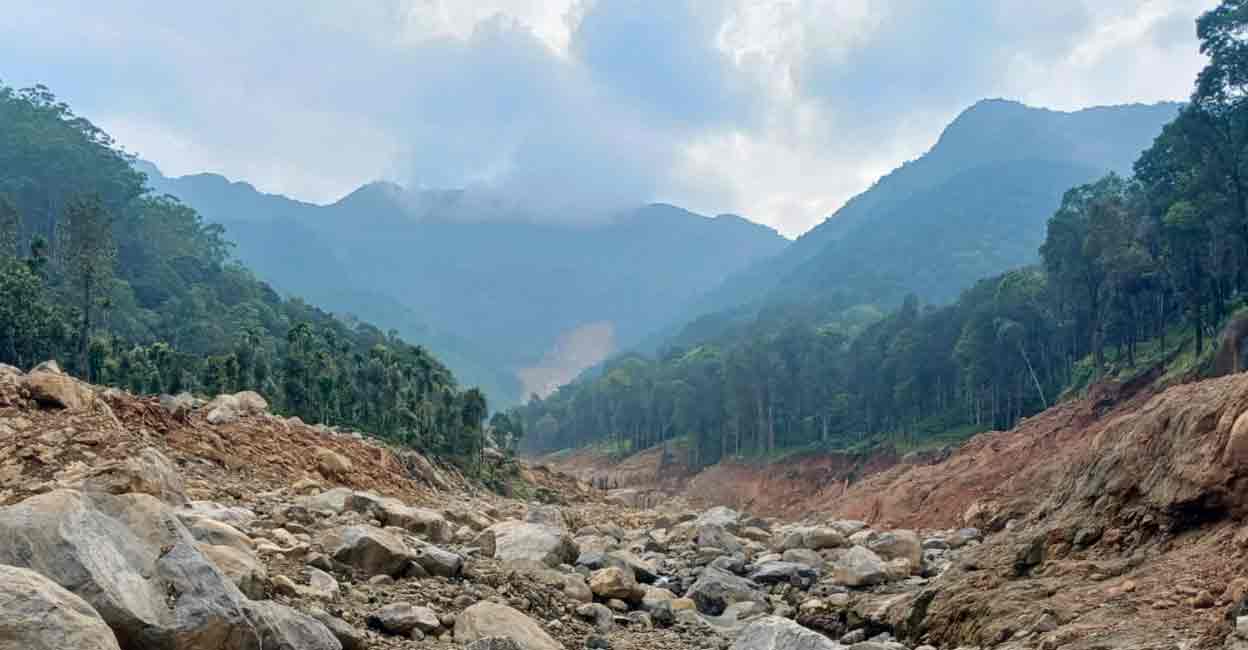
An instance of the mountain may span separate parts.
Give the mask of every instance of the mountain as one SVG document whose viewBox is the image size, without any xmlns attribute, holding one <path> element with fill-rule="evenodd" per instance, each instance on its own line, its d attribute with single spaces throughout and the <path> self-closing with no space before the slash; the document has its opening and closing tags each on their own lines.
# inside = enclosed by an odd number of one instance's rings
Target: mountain
<svg viewBox="0 0 1248 650">
<path fill-rule="evenodd" d="M 964 111 L 944 131 L 930 151 L 885 176 L 780 253 L 738 273 L 704 297 L 686 315 L 690 318 L 703 316 L 702 325 L 715 330 L 734 320 L 733 314 L 754 314 L 758 305 L 769 302 L 818 300 L 843 306 L 865 303 L 893 305 L 912 291 L 927 301 L 947 302 L 978 279 L 1036 261 L 1046 224 L 1066 189 L 1112 171 L 1128 176 L 1133 162 L 1178 112 L 1180 104 L 1124 105 L 1063 112 L 1037 108 L 1006 100 L 983 100 Z"/>
<path fill-rule="evenodd" d="M 650 204 L 597 221 L 534 221 L 463 191 L 409 191 L 390 183 L 369 183 L 331 205 L 319 206 L 260 192 L 250 185 L 207 173 L 170 179 L 148 163 L 141 166 L 155 189 L 178 197 L 215 223 L 223 224 L 237 245 L 236 256 L 281 290 L 398 330 L 406 339 L 425 343 L 469 384 L 481 384 L 498 404 L 512 403 L 531 392 L 546 392 L 619 349 L 633 346 L 646 335 L 669 324 L 700 296 L 749 264 L 779 253 L 789 242 L 773 230 L 732 214 L 709 218 L 666 204 Z"/>
</svg>

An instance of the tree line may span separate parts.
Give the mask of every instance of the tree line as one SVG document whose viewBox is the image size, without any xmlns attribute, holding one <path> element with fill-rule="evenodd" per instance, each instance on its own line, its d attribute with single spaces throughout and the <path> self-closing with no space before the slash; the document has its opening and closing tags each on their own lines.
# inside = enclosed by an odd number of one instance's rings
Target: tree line
<svg viewBox="0 0 1248 650">
<path fill-rule="evenodd" d="M 924 306 L 911 295 L 892 313 L 865 327 L 849 326 L 834 312 L 808 302 L 773 306 L 759 313 L 749 326 L 690 345 L 672 346 L 653 359 L 634 355 L 616 359 L 543 399 L 535 397 L 511 414 L 528 429 L 527 446 L 533 452 L 610 441 L 616 448 L 639 449 L 677 438 L 687 440 L 693 465 L 702 466 L 736 454 L 763 454 L 814 444 L 850 447 L 867 439 L 911 443 L 956 432 L 1010 427 L 1108 369 L 1135 366 L 1143 344 L 1171 356 L 1181 349 L 1200 359 L 1212 334 L 1248 289 L 1248 42 L 1248 0 L 1226 0 L 1196 22 L 1201 51 L 1210 61 L 1197 78 L 1192 97 L 1135 164 L 1131 179 L 1112 175 L 1068 191 L 1050 220 L 1038 264 L 979 281 L 950 306 Z"/>
<path fill-rule="evenodd" d="M 480 389 L 459 387 L 452 373 L 426 350 L 366 323 L 334 317 L 296 298 L 284 298 L 232 259 L 224 231 L 172 197 L 154 195 L 128 155 L 106 133 L 73 112 L 44 87 L 16 89 L 0 84 L 0 362 L 25 368 L 52 357 L 82 378 L 144 394 L 190 392 L 207 395 L 253 389 L 266 396 L 277 412 L 315 422 L 354 428 L 433 453 L 477 463 L 485 443 L 488 402 Z M 498 421 L 510 437 L 520 433 L 509 421 Z"/>
</svg>

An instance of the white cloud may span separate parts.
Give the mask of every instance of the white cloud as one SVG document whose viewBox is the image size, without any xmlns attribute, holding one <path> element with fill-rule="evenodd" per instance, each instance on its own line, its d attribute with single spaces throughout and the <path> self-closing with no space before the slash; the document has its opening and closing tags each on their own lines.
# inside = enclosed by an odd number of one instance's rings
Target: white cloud
<svg viewBox="0 0 1248 650">
<path fill-rule="evenodd" d="M 884 172 L 923 152 L 958 111 L 983 97 L 1004 96 L 1054 108 L 1184 98 L 1200 65 L 1192 20 L 1214 0 L 888 0 L 390 0 L 362 3 L 276 1 L 156 4 L 135 0 L 98 3 L 50 0 L 8 7 L 0 21 L 0 53 L 8 83 L 44 83 L 127 145 L 174 174 L 211 170 L 309 200 L 329 201 L 380 176 L 418 186 L 483 188 L 564 220 L 632 202 L 668 200 L 702 212 L 739 212 L 795 235 L 813 225 Z"/>
</svg>

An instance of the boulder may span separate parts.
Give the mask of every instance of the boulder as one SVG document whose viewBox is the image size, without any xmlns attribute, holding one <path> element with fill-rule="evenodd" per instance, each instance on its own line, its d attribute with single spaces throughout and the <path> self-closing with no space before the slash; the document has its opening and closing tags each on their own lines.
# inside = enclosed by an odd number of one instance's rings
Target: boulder
<svg viewBox="0 0 1248 650">
<path fill-rule="evenodd" d="M 612 551 L 607 554 L 612 560 L 623 563 L 629 570 L 633 572 L 635 579 L 639 582 L 645 584 L 652 584 L 658 580 L 658 571 L 654 564 L 641 559 L 631 552 L 621 550 L 619 551 Z"/>
<path fill-rule="evenodd" d="M 407 450 L 399 453 L 399 460 L 411 476 L 439 490 L 446 490 L 448 486 L 438 469 L 423 455 L 413 450 Z"/>
<path fill-rule="evenodd" d="M 458 643 L 470 643 L 494 637 L 510 639 L 522 650 L 564 650 L 564 646 L 551 637 L 539 624 L 524 614 L 510 607 L 482 600 L 460 613 L 455 619 L 454 638 Z"/>
<path fill-rule="evenodd" d="M 312 496 L 301 498 L 298 503 L 312 511 L 339 514 L 347 510 L 348 500 L 352 499 L 357 493 L 350 488 L 338 487 Z"/>
<path fill-rule="evenodd" d="M 805 529 L 803 537 L 803 548 L 816 551 L 831 548 L 838 548 L 846 545 L 846 540 L 844 536 L 834 528 L 828 527 L 814 527 L 816 528 Z"/>
<path fill-rule="evenodd" d="M 694 541 L 700 547 L 714 548 L 729 553 L 738 553 L 744 550 L 739 540 L 720 524 L 706 523 L 697 527 Z"/>
<path fill-rule="evenodd" d="M 158 450 L 148 447 L 120 462 L 106 464 L 96 469 L 84 482 L 83 490 L 96 491 L 112 494 L 138 493 L 151 495 L 170 505 L 181 506 L 189 503 L 184 482 L 171 461 Z"/>
<path fill-rule="evenodd" d="M 310 616 L 324 625 L 339 642 L 344 650 L 366 650 L 368 646 L 367 638 L 364 632 L 355 628 L 345 621 L 318 608 L 312 608 L 307 612 Z"/>
<path fill-rule="evenodd" d="M 200 543 L 197 547 L 243 594 L 250 598 L 260 599 L 264 598 L 268 575 L 265 566 L 252 552 L 229 546 Z"/>
<path fill-rule="evenodd" d="M 344 456 L 330 449 L 321 447 L 316 450 L 315 455 L 318 470 L 325 478 L 345 478 L 352 472 L 353 468 L 351 461 Z"/>
<path fill-rule="evenodd" d="M 190 514 L 184 514 L 180 512 L 178 516 L 195 540 L 203 544 L 226 546 L 249 552 L 255 548 L 254 540 L 231 525 L 207 517 Z"/>
<path fill-rule="evenodd" d="M 13 406 L 19 406 L 23 401 L 22 391 L 21 387 L 23 374 L 20 369 L 9 365 L 0 363 L 0 407 Z"/>
<path fill-rule="evenodd" d="M 922 541 L 915 532 L 907 530 L 896 530 L 882 533 L 869 542 L 867 547 L 876 554 L 886 560 L 905 559 L 910 561 L 912 567 L 920 567 L 922 562 Z"/>
<path fill-rule="evenodd" d="M 709 525 L 713 525 L 721 527 L 730 532 L 735 533 L 738 529 L 740 514 L 736 511 L 723 506 L 717 506 L 704 512 L 695 519 L 695 526 Z"/>
<path fill-rule="evenodd" d="M 593 594 L 604 599 L 616 598 L 626 601 L 635 601 L 640 600 L 643 593 L 639 587 L 631 570 L 614 567 L 607 567 L 594 572 L 589 579 L 589 587 Z"/>
<path fill-rule="evenodd" d="M 738 634 L 731 650 L 841 650 L 843 646 L 816 632 L 807 629 L 791 620 L 775 616 L 767 616 L 750 623 Z"/>
<path fill-rule="evenodd" d="M 207 411 L 206 420 L 209 424 L 216 425 L 231 423 L 238 420 L 242 414 L 242 409 L 235 395 L 223 394 L 217 396 L 204 407 Z"/>
<path fill-rule="evenodd" d="M 458 577 L 462 570 L 464 563 L 464 558 L 454 553 L 432 545 L 425 545 L 416 547 L 412 554 L 412 560 L 418 564 L 429 575 L 451 578 Z"/>
<path fill-rule="evenodd" d="M 883 583 L 887 578 L 885 563 L 879 556 L 870 550 L 861 546 L 854 546 L 837 560 L 834 566 L 833 572 L 836 582 L 851 587 L 858 587 L 869 586 Z"/>
<path fill-rule="evenodd" d="M 250 637 L 244 636 L 238 640 L 239 647 L 245 650 L 342 650 L 343 646 L 324 624 L 307 615 L 272 601 L 248 601 L 244 605 L 251 626 L 247 631 Z M 187 645 L 188 650 L 197 650 L 202 647 L 217 647 L 213 646 Z M 255 639 L 260 641 L 258 649 Z M 231 645 L 222 647 L 235 647 Z"/>
<path fill-rule="evenodd" d="M 537 524 L 515 521 L 505 521 L 492 526 L 486 531 L 494 533 L 495 549 L 494 558 L 506 562 L 537 562 L 553 567 L 572 562 L 578 557 L 579 551 L 574 541 L 564 532 Z"/>
<path fill-rule="evenodd" d="M 567 521 L 562 511 L 558 506 L 550 505 L 539 505 L 530 507 L 525 517 L 525 521 L 529 523 L 538 524 L 550 528 L 563 531 L 567 531 L 568 528 Z"/>
<path fill-rule="evenodd" d="M 191 650 L 206 647 L 222 650 L 255 650 L 255 630 L 264 629 L 263 650 L 292 648 L 333 649 L 340 647 L 323 626 L 279 604 L 251 603 L 228 577 L 196 547 L 194 540 L 169 507 L 148 494 L 90 495 L 70 490 L 58 490 L 33 497 L 0 511 L 0 563 L 33 569 L 85 599 L 106 620 L 122 647 L 161 650 Z"/>
<path fill-rule="evenodd" d="M 818 552 L 807 549 L 802 548 L 786 550 L 783 554 L 780 559 L 786 562 L 792 562 L 806 565 L 816 569 L 821 569 L 825 563 L 824 559 Z M 761 564 L 762 560 L 756 559 L 756 562 Z"/>
<path fill-rule="evenodd" d="M 750 574 L 749 579 L 759 584 L 768 585 L 786 583 L 807 587 L 818 580 L 818 572 L 808 565 L 791 562 L 780 561 L 761 564 Z"/>
<path fill-rule="evenodd" d="M 522 650 L 521 646 L 515 641 L 509 638 L 501 637 L 490 637 L 474 641 L 465 646 L 465 650 Z"/>
<path fill-rule="evenodd" d="M 712 616 L 720 616 L 730 604 L 741 602 L 756 602 L 765 604 L 767 600 L 766 596 L 755 582 L 711 567 L 707 567 L 689 589 L 685 596 L 693 600 L 699 612 Z"/>
<path fill-rule="evenodd" d="M 242 413 L 246 415 L 258 415 L 269 412 L 269 403 L 259 394 L 253 391 L 242 391 L 234 395 L 236 401 Z"/>
<path fill-rule="evenodd" d="M 593 593 L 586 581 L 581 575 L 574 573 L 569 574 L 561 574 L 562 590 L 565 596 L 574 601 L 585 603 L 593 601 Z"/>
<path fill-rule="evenodd" d="M 410 507 L 397 499 L 379 496 L 366 492 L 352 492 L 344 497 L 344 508 L 378 519 L 384 525 L 402 528 L 425 538 L 435 543 L 448 543 L 454 540 L 454 527 L 441 513 L 429 509 Z"/>
<path fill-rule="evenodd" d="M 185 509 L 178 511 L 179 518 L 188 515 L 200 516 L 238 528 L 247 527 L 257 518 L 256 514 L 247 508 L 236 506 L 226 506 L 210 501 L 192 501 Z"/>
<path fill-rule="evenodd" d="M 185 420 L 194 408 L 195 404 L 195 399 L 191 394 L 184 392 L 177 395 L 162 394 L 159 398 L 159 404 L 164 411 L 175 418 L 181 420 Z"/>
<path fill-rule="evenodd" d="M 579 617 L 592 623 L 599 632 L 606 633 L 610 632 L 614 625 L 614 615 L 611 609 L 599 603 L 591 603 L 582 605 L 577 608 L 576 612 Z"/>
<path fill-rule="evenodd" d="M 92 404 L 95 398 L 94 393 L 89 385 L 78 381 L 72 377 L 61 372 L 55 362 L 44 362 L 29 373 L 21 377 L 21 385 L 33 400 L 41 406 L 75 411 L 83 409 Z"/>
<path fill-rule="evenodd" d="M 400 574 L 411 559 L 411 553 L 401 539 L 389 532 L 373 526 L 363 525 L 355 525 L 332 531 L 325 539 L 324 547 L 333 559 L 352 567 L 366 576 L 381 575 L 395 576 Z"/>
<path fill-rule="evenodd" d="M 494 531 L 486 529 L 480 532 L 472 541 L 472 546 L 476 548 L 481 555 L 487 557 L 495 557 L 496 553 L 496 536 Z"/>
<path fill-rule="evenodd" d="M 423 633 L 430 633 L 436 631 L 441 625 L 437 614 L 426 607 L 418 607 L 406 602 L 399 602 L 387 605 L 368 617 L 367 622 L 369 626 L 391 635 L 402 636 L 409 636 L 413 630 L 419 630 Z"/>
<path fill-rule="evenodd" d="M 306 569 L 308 576 L 308 586 L 301 589 L 302 594 L 321 600 L 336 600 L 340 593 L 340 587 L 336 579 L 326 572 L 315 567 L 309 567 Z"/>
<path fill-rule="evenodd" d="M 119 646 L 114 634 L 97 612 L 84 600 L 37 573 L 28 569 L 0 565 L 0 648 L 16 650 L 118 650 Z"/>
</svg>

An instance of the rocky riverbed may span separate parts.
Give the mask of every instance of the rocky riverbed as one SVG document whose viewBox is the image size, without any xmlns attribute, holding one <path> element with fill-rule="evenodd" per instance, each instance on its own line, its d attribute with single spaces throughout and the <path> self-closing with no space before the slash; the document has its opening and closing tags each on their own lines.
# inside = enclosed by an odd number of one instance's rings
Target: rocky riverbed
<svg viewBox="0 0 1248 650">
<path fill-rule="evenodd" d="M 272 416 L 258 394 L 223 395 L 205 404 L 188 397 L 145 398 L 90 387 L 47 365 L 29 373 L 0 367 L 0 648 L 205 649 L 471 648 L 477 650 L 633 649 L 880 650 L 952 648 L 1240 648 L 1239 618 L 1248 580 L 1235 580 L 1246 539 L 1231 519 L 1144 539 L 1146 509 L 1135 510 L 1140 526 L 1076 525 L 1059 514 L 1076 503 L 1052 503 L 1044 532 L 1027 516 L 1000 522 L 987 531 L 964 525 L 933 529 L 892 529 L 834 516 L 785 521 L 723 507 L 695 510 L 681 498 L 637 500 L 632 493 L 606 494 L 538 469 L 524 469 L 532 498 L 498 497 L 428 459 L 344 432 Z M 1157 597 L 1157 584 L 1186 559 L 1187 576 L 1172 580 L 1167 598 Z M 1213 392 L 1244 402 L 1248 385 L 1226 383 Z"/>
</svg>

